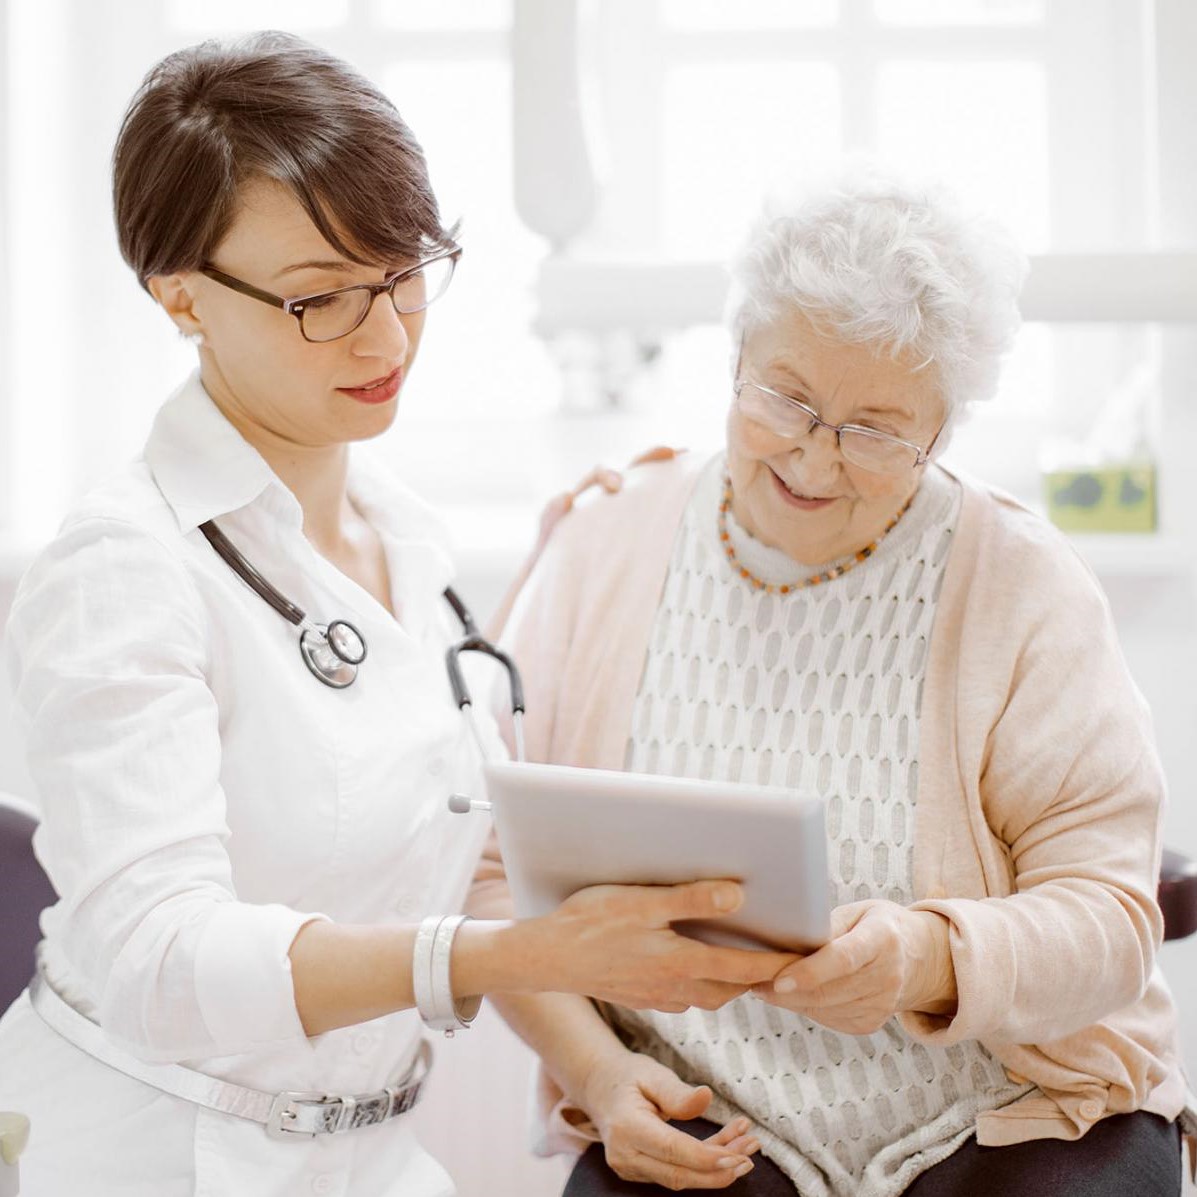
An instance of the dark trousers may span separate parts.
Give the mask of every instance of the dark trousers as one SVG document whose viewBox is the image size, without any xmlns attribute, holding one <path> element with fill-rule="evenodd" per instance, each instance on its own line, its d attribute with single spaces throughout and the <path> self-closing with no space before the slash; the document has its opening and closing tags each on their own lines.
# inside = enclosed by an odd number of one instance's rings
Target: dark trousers
<svg viewBox="0 0 1197 1197">
<path fill-rule="evenodd" d="M 1040 1140 L 1004 1147 L 980 1147 L 971 1137 L 950 1157 L 923 1173 L 906 1191 L 905 1197 L 1115 1197 L 1179 1197 L 1181 1190 L 1180 1128 L 1152 1114 L 1139 1112 L 1102 1119 L 1080 1141 Z M 562 1197 L 653 1197 L 670 1191 L 660 1186 L 620 1180 L 606 1165 L 601 1144 L 586 1150 L 570 1177 Z M 757 1154 L 753 1171 L 720 1192 L 736 1197 L 794 1197 L 795 1185 L 776 1165 Z M 701 1119 L 673 1124 L 701 1139 L 717 1132 L 718 1126 Z"/>
</svg>

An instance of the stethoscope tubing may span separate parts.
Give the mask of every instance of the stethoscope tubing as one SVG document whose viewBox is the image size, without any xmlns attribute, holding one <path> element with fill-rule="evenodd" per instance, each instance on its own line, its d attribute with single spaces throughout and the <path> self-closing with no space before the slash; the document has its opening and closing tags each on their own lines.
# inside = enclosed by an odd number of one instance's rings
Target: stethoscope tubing
<svg viewBox="0 0 1197 1197">
<path fill-rule="evenodd" d="M 280 593 L 235 547 L 213 521 L 209 520 L 199 525 L 199 529 L 222 559 L 263 599 L 277 612 L 297 627 L 303 627 L 307 624 L 314 629 L 315 625 L 308 624 L 306 613 Z"/>
<path fill-rule="evenodd" d="M 304 611 L 275 588 L 238 550 L 212 520 L 199 525 L 201 532 L 225 563 L 276 612 L 300 630 L 300 649 L 305 665 L 320 682 L 334 689 L 345 689 L 356 680 L 357 668 L 367 655 L 366 640 L 349 620 L 336 619 L 323 626 L 312 621 Z M 461 653 L 478 652 L 490 656 L 503 666 L 508 675 L 517 759 L 524 760 L 523 720 L 525 705 L 521 674 L 513 659 L 481 634 L 467 606 L 452 587 L 447 587 L 442 594 L 461 622 L 465 635 L 446 650 L 445 662 L 454 702 L 465 717 L 483 760 L 488 759 L 485 745 L 473 715 L 471 695 L 460 662 Z M 360 646 L 360 652 L 348 653 L 338 642 L 337 627 L 346 628 Z M 326 650 L 335 658 L 335 666 L 321 667 L 321 653 Z"/>
</svg>

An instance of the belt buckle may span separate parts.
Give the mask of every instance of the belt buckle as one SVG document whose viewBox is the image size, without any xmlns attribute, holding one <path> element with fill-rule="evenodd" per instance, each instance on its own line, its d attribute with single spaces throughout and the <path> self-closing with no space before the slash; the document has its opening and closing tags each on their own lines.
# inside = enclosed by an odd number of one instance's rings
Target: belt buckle
<svg viewBox="0 0 1197 1197">
<path fill-rule="evenodd" d="M 296 1137 L 314 1138 L 318 1134 L 335 1134 L 381 1123 L 408 1112 L 417 1102 L 427 1078 L 431 1063 L 431 1045 L 424 1039 L 410 1068 L 401 1083 L 369 1094 L 350 1096 L 332 1096 L 323 1091 L 282 1091 L 274 1096 L 265 1125 L 266 1133 L 272 1138 L 281 1140 Z M 299 1114 L 298 1106 L 321 1106 L 319 1124 L 313 1129 L 300 1129 L 293 1125 Z"/>
<path fill-rule="evenodd" d="M 296 1105 L 337 1106 L 332 1125 L 323 1129 L 334 1132 L 339 1129 L 346 1116 L 347 1112 L 343 1099 L 330 1097 L 322 1091 L 282 1091 L 274 1096 L 266 1124 L 266 1133 L 274 1139 L 285 1139 L 292 1136 L 305 1136 L 313 1139 L 318 1132 L 302 1130 L 286 1125 L 287 1121 L 294 1121 L 297 1116 Z"/>
</svg>

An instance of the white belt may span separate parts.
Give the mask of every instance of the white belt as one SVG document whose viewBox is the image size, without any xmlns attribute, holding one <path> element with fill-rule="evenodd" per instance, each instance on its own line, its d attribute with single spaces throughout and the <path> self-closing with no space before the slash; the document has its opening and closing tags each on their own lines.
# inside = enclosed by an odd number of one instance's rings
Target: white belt
<svg viewBox="0 0 1197 1197">
<path fill-rule="evenodd" d="M 354 1095 L 331 1095 L 317 1091 L 286 1091 L 270 1093 L 241 1086 L 177 1064 L 148 1064 L 113 1044 L 99 1026 L 66 1003 L 39 972 L 30 984 L 31 1005 L 47 1025 L 78 1048 L 121 1073 L 167 1093 L 215 1111 L 261 1123 L 272 1138 L 338 1133 L 377 1124 L 405 1113 L 415 1105 L 430 1070 L 432 1051 L 428 1040 L 422 1040 L 414 1064 L 400 1083 L 371 1093 Z"/>
</svg>

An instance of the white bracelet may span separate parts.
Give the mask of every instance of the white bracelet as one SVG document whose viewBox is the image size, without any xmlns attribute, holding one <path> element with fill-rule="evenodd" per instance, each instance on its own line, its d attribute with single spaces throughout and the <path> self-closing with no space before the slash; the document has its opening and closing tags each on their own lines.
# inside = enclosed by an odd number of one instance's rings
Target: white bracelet
<svg viewBox="0 0 1197 1197">
<path fill-rule="evenodd" d="M 412 967 L 413 987 L 417 1008 L 424 1022 L 430 1029 L 443 1031 L 450 1038 L 458 1028 L 468 1028 L 482 1003 L 479 997 L 459 1005 L 454 1002 L 451 981 L 451 957 L 453 941 L 458 930 L 469 916 L 453 916 L 430 916 L 420 924 L 414 945 Z"/>
<path fill-rule="evenodd" d="M 419 926 L 414 943 L 412 959 L 412 975 L 413 991 L 417 1008 L 423 1020 L 427 1023 L 435 1016 L 435 1009 L 432 996 L 431 976 L 432 972 L 432 950 L 437 930 L 443 917 L 435 915 L 424 919 Z"/>
</svg>

